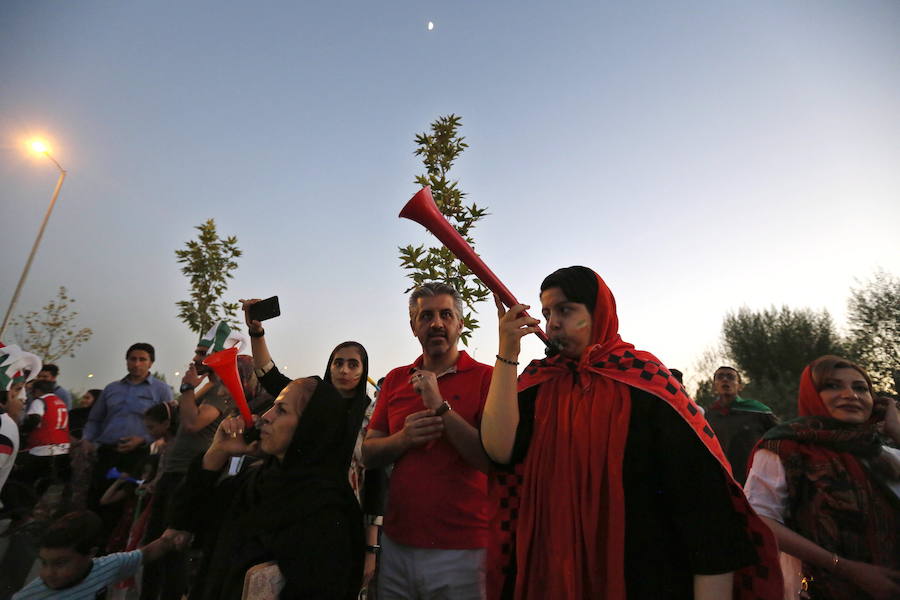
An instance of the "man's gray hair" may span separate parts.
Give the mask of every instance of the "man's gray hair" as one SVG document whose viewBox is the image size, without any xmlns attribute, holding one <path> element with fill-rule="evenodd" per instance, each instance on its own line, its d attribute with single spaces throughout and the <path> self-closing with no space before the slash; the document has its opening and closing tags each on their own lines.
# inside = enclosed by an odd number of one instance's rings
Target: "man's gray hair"
<svg viewBox="0 0 900 600">
<path fill-rule="evenodd" d="M 458 318 L 462 319 L 464 306 L 462 298 L 458 291 L 453 287 L 443 282 L 427 282 L 415 288 L 409 298 L 409 312 L 411 321 L 415 321 L 418 311 L 418 306 L 417 299 L 425 297 L 433 297 L 441 295 L 448 295 L 452 297 Z"/>
</svg>

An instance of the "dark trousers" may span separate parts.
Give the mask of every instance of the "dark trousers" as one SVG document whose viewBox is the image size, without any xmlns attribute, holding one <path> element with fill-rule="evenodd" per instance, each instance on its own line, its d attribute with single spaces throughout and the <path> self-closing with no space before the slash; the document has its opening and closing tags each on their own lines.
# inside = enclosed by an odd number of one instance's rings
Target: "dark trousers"
<svg viewBox="0 0 900 600">
<path fill-rule="evenodd" d="M 107 540 L 120 520 L 123 507 L 122 503 L 104 506 L 100 505 L 100 499 L 108 487 L 113 483 L 114 479 L 107 479 L 107 473 L 113 466 L 121 472 L 126 472 L 138 478 L 149 455 L 149 447 L 141 446 L 131 452 L 123 453 L 117 451 L 116 446 L 108 445 L 100 445 L 97 450 L 97 459 L 91 479 L 91 485 L 88 497 L 88 508 L 96 512 L 103 522 L 102 539 Z"/>
<path fill-rule="evenodd" d="M 179 600 L 187 590 L 188 552 L 171 551 L 158 561 L 145 564 L 141 587 L 141 600 Z M 145 535 L 144 544 L 148 543 L 158 538 L 168 525 L 170 507 L 177 489 L 185 477 L 186 473 L 164 473 L 157 482 L 154 491 L 154 501 Z"/>
<path fill-rule="evenodd" d="M 71 477 L 70 462 L 68 453 L 49 456 L 36 456 L 26 452 L 19 455 L 17 462 L 20 469 L 17 474 L 17 479 L 33 487 L 40 496 L 50 484 L 57 483 L 68 484 Z"/>
</svg>

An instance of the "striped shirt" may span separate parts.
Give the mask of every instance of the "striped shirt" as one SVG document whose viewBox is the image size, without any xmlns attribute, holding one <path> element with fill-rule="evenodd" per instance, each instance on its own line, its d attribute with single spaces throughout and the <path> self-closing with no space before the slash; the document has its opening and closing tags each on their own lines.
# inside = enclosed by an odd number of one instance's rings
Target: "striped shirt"
<svg viewBox="0 0 900 600">
<path fill-rule="evenodd" d="M 143 555 L 141 549 L 124 553 L 116 553 L 93 559 L 93 565 L 86 578 L 73 587 L 57 590 L 49 589 L 40 578 L 35 579 L 21 590 L 12 596 L 12 600 L 39 600 L 52 598 L 58 600 L 92 600 L 105 597 L 106 587 L 111 584 L 133 575 L 141 564 Z"/>
</svg>

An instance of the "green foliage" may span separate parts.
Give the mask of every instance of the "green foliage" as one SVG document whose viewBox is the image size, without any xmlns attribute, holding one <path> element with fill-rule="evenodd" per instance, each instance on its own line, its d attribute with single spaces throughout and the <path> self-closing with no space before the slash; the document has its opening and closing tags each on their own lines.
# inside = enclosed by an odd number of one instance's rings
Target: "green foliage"
<svg viewBox="0 0 900 600">
<path fill-rule="evenodd" d="M 725 357 L 742 373 L 745 385 L 741 395 L 757 399 L 770 406 L 775 413 L 784 418 L 796 415 L 796 396 L 801 372 L 813 359 L 826 354 L 844 354 L 844 346 L 827 311 L 816 312 L 810 309 L 792 309 L 784 305 L 781 309 L 772 308 L 760 311 L 743 308 L 726 316 L 723 323 L 723 341 Z"/>
<path fill-rule="evenodd" d="M 900 279 L 879 269 L 871 280 L 863 283 L 859 288 L 851 289 L 851 295 L 848 302 L 849 344 L 850 355 L 865 367 L 877 390 L 895 394 L 899 392 L 897 380 L 900 380 Z"/>
<path fill-rule="evenodd" d="M 216 321 L 224 320 L 236 329 L 240 322 L 235 318 L 238 308 L 238 303 L 230 303 L 221 301 L 227 289 L 227 280 L 233 278 L 232 272 L 238 265 L 235 259 L 241 256 L 242 252 L 237 246 L 237 236 L 231 236 L 224 238 L 219 238 L 214 220 L 209 218 L 205 223 L 195 227 L 199 232 L 198 239 L 186 241 L 186 248 L 174 251 L 178 263 L 184 265 L 180 271 L 190 279 L 190 299 L 177 302 L 179 310 L 178 316 L 197 334 L 204 334 Z"/>
<path fill-rule="evenodd" d="M 11 328 L 18 343 L 22 348 L 37 355 L 46 363 L 51 363 L 65 356 L 74 357 L 76 349 L 88 341 L 94 332 L 89 328 L 78 329 L 73 322 L 79 313 L 71 309 L 75 300 L 67 295 L 66 287 L 60 286 L 56 298 L 52 299 L 39 311 L 29 312 L 16 318 L 11 321 Z"/>
<path fill-rule="evenodd" d="M 474 202 L 468 205 L 464 203 L 465 194 L 458 189 L 458 181 L 448 179 L 448 173 L 456 159 L 468 146 L 458 132 L 461 125 L 461 118 L 453 114 L 440 117 L 431 124 L 431 133 L 416 134 L 415 141 L 418 147 L 414 154 L 421 156 L 427 172 L 417 176 L 414 181 L 421 186 L 431 186 L 432 195 L 439 210 L 467 242 L 474 248 L 474 240 L 471 233 L 477 222 L 488 214 L 485 208 L 477 206 Z M 474 316 L 476 304 L 489 298 L 491 292 L 476 276 L 443 245 L 425 248 L 424 245 L 399 247 L 401 266 L 408 271 L 407 275 L 414 283 L 406 292 L 426 282 L 433 281 L 443 281 L 459 291 L 467 310 L 463 317 L 464 328 L 461 338 L 466 345 L 472 333 L 479 325 Z"/>
</svg>

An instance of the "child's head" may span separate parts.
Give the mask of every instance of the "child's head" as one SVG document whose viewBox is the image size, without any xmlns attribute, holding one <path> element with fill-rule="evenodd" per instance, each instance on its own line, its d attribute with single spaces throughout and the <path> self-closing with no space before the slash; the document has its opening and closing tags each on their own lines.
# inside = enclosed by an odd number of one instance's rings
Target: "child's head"
<svg viewBox="0 0 900 600">
<path fill-rule="evenodd" d="M 178 427 L 178 416 L 177 407 L 171 403 L 163 402 L 151 406 L 144 414 L 144 424 L 149 434 L 155 439 L 166 438 L 175 434 Z"/>
<path fill-rule="evenodd" d="M 65 515 L 51 525 L 41 539 L 39 553 L 41 563 L 40 576 L 45 585 L 51 589 L 63 589 L 75 585 L 85 577 L 90 569 L 92 560 L 98 549 L 102 523 L 97 515 L 89 511 L 77 511 Z"/>
</svg>

